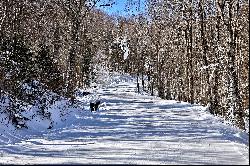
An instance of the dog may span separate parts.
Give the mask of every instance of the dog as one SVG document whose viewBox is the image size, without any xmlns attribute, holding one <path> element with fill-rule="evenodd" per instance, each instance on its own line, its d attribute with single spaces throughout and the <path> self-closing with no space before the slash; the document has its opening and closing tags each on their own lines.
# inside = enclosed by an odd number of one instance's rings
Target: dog
<svg viewBox="0 0 250 166">
<path fill-rule="evenodd" d="M 99 100 L 98 101 L 92 102 L 90 104 L 90 108 L 91 112 L 96 111 L 98 110 L 99 106 L 101 103 Z"/>
</svg>

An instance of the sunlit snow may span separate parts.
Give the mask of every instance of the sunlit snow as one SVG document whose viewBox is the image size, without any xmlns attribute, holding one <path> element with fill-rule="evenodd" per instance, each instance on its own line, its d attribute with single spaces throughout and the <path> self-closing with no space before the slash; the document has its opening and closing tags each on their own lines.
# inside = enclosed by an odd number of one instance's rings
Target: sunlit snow
<svg viewBox="0 0 250 166">
<path fill-rule="evenodd" d="M 78 97 L 79 107 L 73 109 L 65 110 L 64 121 L 59 115 L 59 111 L 65 107 L 65 101 L 56 102 L 49 110 L 52 114 L 52 118 L 56 123 L 52 129 L 47 129 L 47 122 L 43 121 L 38 122 L 36 118 L 28 122 L 29 129 L 15 130 L 2 124 L 0 126 L 0 164 L 179 164 L 249 164 L 249 138 L 248 134 L 237 129 L 226 125 L 209 113 L 206 108 L 198 105 L 192 105 L 188 103 L 171 100 L 166 101 L 156 97 L 145 94 L 138 94 L 136 88 L 136 79 L 125 75 L 113 74 L 112 77 L 102 76 L 106 83 L 96 89 L 92 89 L 91 92 L 95 92 L 90 95 Z M 102 102 L 100 109 L 96 112 L 89 112 L 89 101 L 97 96 Z"/>
</svg>

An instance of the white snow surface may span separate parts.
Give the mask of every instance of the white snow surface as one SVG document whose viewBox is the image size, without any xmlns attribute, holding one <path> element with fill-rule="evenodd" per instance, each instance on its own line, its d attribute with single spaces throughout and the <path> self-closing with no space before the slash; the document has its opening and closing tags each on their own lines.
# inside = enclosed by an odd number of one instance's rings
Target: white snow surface
<svg viewBox="0 0 250 166">
<path fill-rule="evenodd" d="M 102 83 L 96 88 L 88 90 L 93 93 L 87 96 L 77 97 L 79 104 L 78 108 L 66 108 L 66 101 L 60 101 L 55 103 L 48 111 L 52 113 L 52 118 L 55 122 L 53 129 L 47 129 L 49 123 L 45 120 L 41 120 L 37 117 L 28 122 L 29 128 L 16 130 L 9 125 L 0 124 L 0 164 L 133 164 L 154 165 L 158 164 L 195 165 L 219 164 L 228 165 L 235 165 L 249 164 L 249 135 L 245 132 L 223 123 L 221 119 L 215 117 L 206 111 L 206 108 L 198 105 L 194 105 L 184 102 L 179 102 L 172 100 L 163 100 L 157 97 L 151 96 L 144 93 L 138 94 L 136 88 L 136 79 L 132 78 L 127 75 L 120 75 L 116 73 L 111 76 L 104 75 L 100 77 Z M 101 100 L 101 105 L 99 110 L 95 112 L 89 112 L 89 101 L 97 98 Z"/>
</svg>

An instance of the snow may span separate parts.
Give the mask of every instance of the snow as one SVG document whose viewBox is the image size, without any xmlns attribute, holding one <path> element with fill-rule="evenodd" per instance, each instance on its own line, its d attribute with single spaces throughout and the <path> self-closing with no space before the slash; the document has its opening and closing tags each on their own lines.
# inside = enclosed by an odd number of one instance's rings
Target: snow
<svg viewBox="0 0 250 166">
<path fill-rule="evenodd" d="M 120 46 L 124 53 L 123 58 L 125 61 L 127 58 L 129 53 L 129 49 L 127 41 L 127 37 L 124 37 L 121 41 L 121 42 Z"/>
<path fill-rule="evenodd" d="M 0 124 L 0 164 L 146 164 L 174 164 L 178 165 L 183 164 L 221 164 L 225 165 L 244 164 L 249 164 L 249 135 L 245 132 L 223 123 L 221 119 L 210 114 L 205 107 L 184 102 L 179 102 L 172 100 L 163 100 L 154 96 L 150 96 L 145 93 L 138 94 L 136 88 L 136 79 L 127 75 L 122 75 L 116 72 L 110 76 L 107 72 L 99 76 L 99 80 L 97 88 L 89 89 L 90 95 L 84 96 L 79 95 L 77 98 L 78 107 L 72 108 L 67 106 L 67 100 L 62 100 L 55 102 L 53 106 L 48 110 L 52 115 L 51 117 L 54 122 L 53 129 L 48 129 L 48 120 L 37 117 L 28 122 L 29 129 L 21 129 L 17 130 L 13 127 Z M 90 112 L 89 107 L 89 100 L 100 99 L 102 103 L 98 112 Z M 31 108 L 31 112 L 36 110 Z"/>
</svg>

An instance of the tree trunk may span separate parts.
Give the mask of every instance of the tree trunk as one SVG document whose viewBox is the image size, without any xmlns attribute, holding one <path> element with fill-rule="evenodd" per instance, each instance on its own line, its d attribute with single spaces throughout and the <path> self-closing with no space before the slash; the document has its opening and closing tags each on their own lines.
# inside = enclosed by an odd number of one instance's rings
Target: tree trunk
<svg viewBox="0 0 250 166">
<path fill-rule="evenodd" d="M 137 89 L 138 93 L 140 93 L 139 84 L 139 73 L 137 73 Z"/>
<path fill-rule="evenodd" d="M 201 32 L 202 46 L 202 53 L 203 63 L 205 67 L 205 83 L 206 81 L 205 88 L 205 93 L 206 101 L 204 101 L 205 104 L 209 104 L 208 103 L 212 104 L 211 101 L 211 88 L 209 80 L 208 64 L 207 53 L 207 42 L 205 34 L 205 28 L 204 19 L 205 15 L 204 4 L 204 0 L 202 0 L 199 2 L 200 8 L 200 13 L 201 25 L 200 23 L 201 28 Z"/>
<path fill-rule="evenodd" d="M 236 56 L 235 58 L 236 50 L 236 43 L 237 35 L 234 29 L 232 21 L 233 21 L 233 4 L 234 3 L 230 2 L 229 7 L 229 20 L 228 27 L 230 38 L 229 48 L 228 55 L 228 64 L 229 88 L 229 113 L 232 118 L 235 119 L 236 123 L 239 128 L 244 129 L 245 127 L 244 123 L 243 114 L 242 104 L 241 97 L 239 91 L 239 87 L 237 73 L 236 74 L 237 69 L 235 66 L 235 62 Z"/>
</svg>

